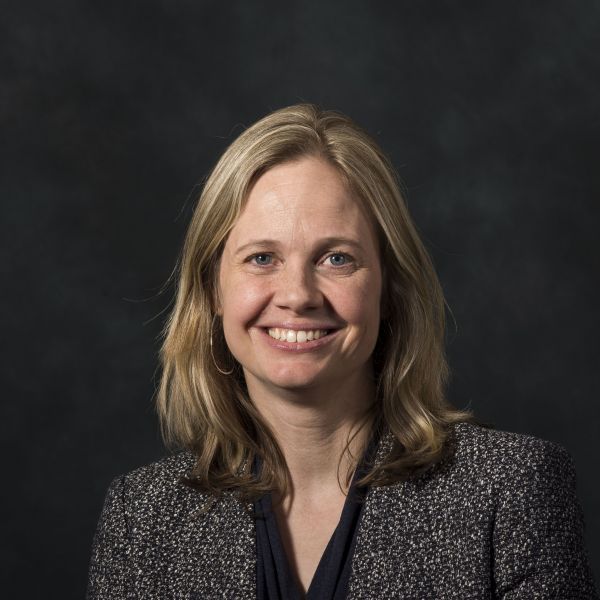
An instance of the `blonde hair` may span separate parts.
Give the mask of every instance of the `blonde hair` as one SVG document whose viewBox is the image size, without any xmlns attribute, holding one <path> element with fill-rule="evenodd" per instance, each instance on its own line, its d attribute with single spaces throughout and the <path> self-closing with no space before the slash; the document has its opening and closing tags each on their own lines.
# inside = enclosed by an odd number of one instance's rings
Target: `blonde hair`
<svg viewBox="0 0 600 600">
<path fill-rule="evenodd" d="M 372 421 L 392 432 L 395 443 L 385 459 L 373 467 L 359 483 L 363 485 L 388 485 L 430 466 L 441 458 L 450 423 L 475 420 L 470 412 L 454 409 L 444 398 L 448 372 L 444 349 L 445 303 L 435 270 L 408 213 L 394 168 L 373 139 L 345 115 L 302 103 L 272 112 L 244 131 L 226 150 L 207 179 L 188 229 L 178 267 L 178 283 L 175 305 L 167 321 L 161 353 L 162 374 L 156 402 L 165 444 L 188 449 L 196 455 L 196 465 L 189 483 L 213 494 L 236 490 L 248 499 L 272 489 L 284 492 L 289 484 L 287 467 L 278 444 L 248 396 L 242 371 L 227 349 L 220 322 L 215 313 L 219 261 L 227 236 L 240 214 L 253 183 L 271 167 L 306 156 L 318 156 L 336 167 L 341 177 L 372 217 L 378 232 L 384 277 L 382 323 L 373 357 L 378 390 Z M 254 476 L 247 467 L 258 455 L 264 463 L 260 473 Z M 233 363 L 231 375 L 223 374 Z"/>
</svg>

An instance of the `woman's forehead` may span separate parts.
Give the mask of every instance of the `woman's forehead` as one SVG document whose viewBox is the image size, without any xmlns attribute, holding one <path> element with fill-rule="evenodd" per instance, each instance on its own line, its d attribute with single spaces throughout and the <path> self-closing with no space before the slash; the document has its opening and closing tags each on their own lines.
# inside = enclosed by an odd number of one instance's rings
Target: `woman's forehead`
<svg viewBox="0 0 600 600">
<path fill-rule="evenodd" d="M 289 235 L 296 233 L 318 231 L 322 236 L 368 235 L 370 227 L 368 219 L 362 206 L 342 180 L 336 169 L 324 160 L 312 157 L 276 166 L 262 175 L 251 189 L 234 229 L 238 234 L 253 233 L 252 229 L 267 230 Z"/>
</svg>

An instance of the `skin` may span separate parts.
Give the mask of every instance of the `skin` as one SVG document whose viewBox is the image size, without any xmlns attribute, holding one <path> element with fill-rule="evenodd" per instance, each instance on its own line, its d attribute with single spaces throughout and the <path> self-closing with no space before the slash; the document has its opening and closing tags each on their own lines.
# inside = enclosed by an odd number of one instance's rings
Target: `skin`
<svg viewBox="0 0 600 600">
<path fill-rule="evenodd" d="M 283 452 L 291 475 L 292 489 L 275 511 L 290 564 L 302 589 L 306 592 L 323 552 L 339 520 L 345 496 L 338 483 L 338 461 L 348 437 L 375 396 L 371 357 L 379 333 L 382 274 L 375 229 L 332 165 L 319 158 L 307 157 L 273 167 L 259 178 L 251 190 L 246 204 L 225 245 L 219 268 L 219 305 L 227 346 L 243 368 L 250 397 L 271 428 Z M 294 329 L 326 329 L 331 332 L 311 348 L 297 343 L 277 342 L 267 335 L 266 328 L 279 327 Z M 355 456 L 365 447 L 369 431 L 365 427 L 350 445 Z M 345 456 L 340 473 L 352 466 Z"/>
</svg>

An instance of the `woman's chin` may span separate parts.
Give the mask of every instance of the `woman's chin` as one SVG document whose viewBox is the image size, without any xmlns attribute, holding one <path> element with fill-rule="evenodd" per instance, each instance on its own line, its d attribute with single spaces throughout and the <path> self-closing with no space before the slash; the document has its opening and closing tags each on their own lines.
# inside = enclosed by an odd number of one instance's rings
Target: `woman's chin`
<svg viewBox="0 0 600 600">
<path fill-rule="evenodd" d="M 295 390 L 300 391 L 312 388 L 319 384 L 319 377 L 314 375 L 306 375 L 295 374 L 291 375 L 284 375 L 272 377 L 267 380 L 271 385 L 273 387 L 279 388 L 283 390 L 291 391 Z"/>
<path fill-rule="evenodd" d="M 313 389 L 320 385 L 327 385 L 327 378 L 325 374 L 320 371 L 295 369 L 284 368 L 280 370 L 273 370 L 269 372 L 255 375 L 262 386 L 268 387 L 272 390 L 279 389 L 283 391 L 299 391 Z"/>
</svg>

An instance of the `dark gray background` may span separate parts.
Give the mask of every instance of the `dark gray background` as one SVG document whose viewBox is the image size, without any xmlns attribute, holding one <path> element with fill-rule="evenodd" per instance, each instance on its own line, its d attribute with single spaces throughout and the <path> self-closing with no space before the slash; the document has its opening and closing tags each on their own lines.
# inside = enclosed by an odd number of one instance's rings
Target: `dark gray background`
<svg viewBox="0 0 600 600">
<path fill-rule="evenodd" d="M 533 434 L 563 444 L 574 457 L 593 570 L 600 573 L 598 354 L 599 319 L 596 304 L 599 260 L 600 4 L 591 1 L 501 2 L 289 2 L 285 3 L 173 1 L 1 2 L 1 145 L 3 370 L 5 391 L 1 421 L 3 457 L 3 597 L 82 598 L 86 580 L 91 540 L 107 485 L 113 477 L 163 455 L 153 404 L 159 333 L 172 293 L 157 293 L 173 268 L 198 188 L 221 152 L 246 126 L 273 109 L 303 100 L 346 112 L 371 132 L 391 157 L 406 184 L 410 208 L 433 256 L 458 327 L 450 330 L 451 399 L 502 429 Z"/>
</svg>

